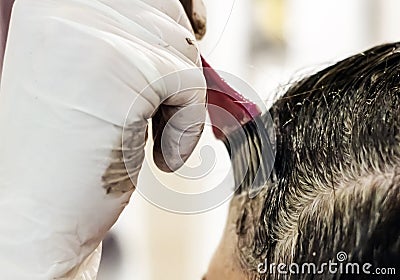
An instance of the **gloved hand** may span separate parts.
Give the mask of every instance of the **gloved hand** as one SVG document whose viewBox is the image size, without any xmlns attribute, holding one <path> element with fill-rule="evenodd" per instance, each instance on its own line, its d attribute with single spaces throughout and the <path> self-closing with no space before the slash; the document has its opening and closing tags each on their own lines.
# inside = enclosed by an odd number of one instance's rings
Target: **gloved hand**
<svg viewBox="0 0 400 280">
<path fill-rule="evenodd" d="M 200 66 L 199 52 L 189 21 L 179 0 L 16 0 L 12 14 L 1 82 L 0 103 L 0 279 L 95 279 L 99 256 L 93 253 L 127 204 L 136 184 L 139 169 L 143 161 L 148 119 L 154 116 L 155 146 L 154 157 L 157 164 L 163 170 L 176 170 L 190 154 L 201 134 L 205 113 L 205 81 Z"/>
</svg>

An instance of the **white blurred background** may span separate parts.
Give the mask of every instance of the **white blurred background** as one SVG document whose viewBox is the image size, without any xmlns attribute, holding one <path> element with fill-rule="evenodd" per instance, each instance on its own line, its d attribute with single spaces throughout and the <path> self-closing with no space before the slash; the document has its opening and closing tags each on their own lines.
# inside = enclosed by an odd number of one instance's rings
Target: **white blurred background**
<svg viewBox="0 0 400 280">
<path fill-rule="evenodd" d="M 259 95 L 270 104 L 274 95 L 282 90 L 288 82 L 314 71 L 330 63 L 375 45 L 391 41 L 400 40 L 400 18 L 398 14 L 400 10 L 400 1 L 396 0 L 261 0 L 204 0 L 208 11 L 208 32 L 201 44 L 202 53 L 213 67 L 239 76 L 255 88 Z M 105 247 L 106 255 L 98 280 L 183 280 L 200 279 L 207 269 L 207 265 L 222 234 L 228 207 L 228 202 L 205 213 L 194 215 L 182 215 L 170 213 L 154 206 L 135 193 L 129 205 L 112 231 L 112 240 L 105 243 L 115 251 Z M 199 147 L 191 158 L 188 164 L 198 165 L 201 160 L 199 153 L 201 146 L 211 145 L 216 153 L 217 162 L 214 169 L 201 181 L 183 185 L 179 178 L 160 174 L 156 175 L 171 183 L 176 179 L 179 190 L 186 187 L 192 191 L 200 191 L 214 185 L 222 175 L 226 175 L 229 168 L 229 158 L 224 146 L 214 139 L 208 126 L 201 140 Z M 150 168 L 144 168 L 139 181 L 144 186 L 149 182 Z"/>
</svg>

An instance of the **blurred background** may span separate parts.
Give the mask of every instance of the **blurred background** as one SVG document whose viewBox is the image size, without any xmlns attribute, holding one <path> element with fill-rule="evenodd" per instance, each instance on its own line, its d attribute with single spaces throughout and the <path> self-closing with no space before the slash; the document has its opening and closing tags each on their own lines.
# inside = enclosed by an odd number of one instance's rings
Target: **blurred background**
<svg viewBox="0 0 400 280">
<path fill-rule="evenodd" d="M 400 1 L 396 0 L 301 0 L 204 0 L 208 13 L 208 31 L 201 43 L 201 51 L 214 68 L 234 74 L 249 83 L 268 104 L 291 83 L 336 61 L 375 45 L 400 39 L 400 18 L 397 13 L 400 9 Z M 174 214 L 154 206 L 136 192 L 133 196 L 131 202 L 113 229 L 104 246 L 105 253 L 98 280 L 181 280 L 200 279 L 204 273 L 222 234 L 229 202 L 225 202 L 217 207 L 201 214 L 191 215 Z M 201 143 L 187 164 L 197 166 L 202 162 L 201 150 L 206 146 L 213 148 L 215 160 L 212 170 L 200 180 L 185 181 L 177 175 L 166 175 L 159 172 L 152 166 L 150 152 L 139 180 L 139 184 L 168 184 L 180 190 L 186 189 L 190 192 L 200 192 L 205 189 L 210 189 L 223 177 L 228 178 L 227 184 L 234 184 L 229 171 L 229 157 L 223 145 L 213 138 L 210 127 L 206 127 Z"/>
</svg>

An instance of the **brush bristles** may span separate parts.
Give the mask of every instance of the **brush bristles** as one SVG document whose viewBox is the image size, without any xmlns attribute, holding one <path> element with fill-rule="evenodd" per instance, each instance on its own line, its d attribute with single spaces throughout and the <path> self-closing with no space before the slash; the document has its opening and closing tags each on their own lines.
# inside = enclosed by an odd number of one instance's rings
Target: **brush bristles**
<svg viewBox="0 0 400 280">
<path fill-rule="evenodd" d="M 229 152 L 231 159 L 235 183 L 235 193 L 239 194 L 245 191 L 256 194 L 259 189 L 264 186 L 270 175 L 273 168 L 274 160 L 275 156 L 274 149 L 272 145 L 267 131 L 265 119 L 261 116 L 255 118 L 251 121 L 247 123 L 239 129 L 230 134 L 225 138 L 224 143 Z"/>
</svg>

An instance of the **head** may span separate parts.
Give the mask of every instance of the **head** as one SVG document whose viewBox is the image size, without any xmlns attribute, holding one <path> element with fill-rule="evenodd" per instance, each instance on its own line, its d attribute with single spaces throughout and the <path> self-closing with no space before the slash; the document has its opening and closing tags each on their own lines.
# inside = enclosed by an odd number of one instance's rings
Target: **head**
<svg viewBox="0 0 400 280">
<path fill-rule="evenodd" d="M 400 44 L 393 43 L 379 46 L 348 58 L 296 83 L 282 97 L 277 100 L 270 110 L 276 135 L 276 158 L 272 174 L 256 197 L 250 199 L 251 184 L 242 183 L 232 201 L 224 236 L 206 275 L 206 280 L 287 279 L 288 275 L 278 272 L 278 267 L 272 268 L 271 264 L 285 264 L 279 269 L 290 273 L 289 266 L 294 263 L 299 265 L 301 272 L 296 274 L 296 266 L 292 265 L 292 279 L 313 278 L 312 266 L 306 268 L 305 273 L 301 274 L 303 263 L 314 263 L 318 271 L 325 262 L 333 261 L 339 264 L 358 263 L 360 271 L 366 262 L 372 265 L 366 269 L 372 272 L 377 268 L 399 268 L 400 254 Z M 348 273 L 333 273 L 322 266 L 321 279 L 353 279 L 355 275 L 350 273 L 353 268 L 349 267 Z M 346 261 L 338 256 L 342 252 L 346 253 Z M 264 120 L 267 126 L 268 118 L 264 116 Z"/>
</svg>

